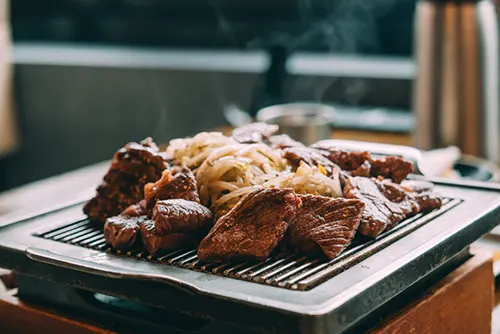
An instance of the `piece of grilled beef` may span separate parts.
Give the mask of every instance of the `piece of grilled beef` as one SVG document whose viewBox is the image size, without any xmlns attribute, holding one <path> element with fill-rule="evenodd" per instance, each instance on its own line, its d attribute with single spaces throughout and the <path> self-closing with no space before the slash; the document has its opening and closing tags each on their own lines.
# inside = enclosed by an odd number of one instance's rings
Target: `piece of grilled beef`
<svg viewBox="0 0 500 334">
<path fill-rule="evenodd" d="M 276 125 L 259 122 L 255 122 L 257 123 L 252 123 L 236 128 L 232 131 L 232 137 L 240 143 L 258 143 L 262 142 L 278 132 L 280 128 Z"/>
<path fill-rule="evenodd" d="M 275 188 L 258 190 L 249 194 L 238 202 L 228 213 L 219 219 L 209 233 L 201 242 L 198 249 L 198 258 L 203 261 L 210 262 L 241 260 L 265 260 L 271 253 L 282 239 L 292 219 L 296 216 L 301 203 L 299 198 L 292 189 L 285 189 Z"/>
<path fill-rule="evenodd" d="M 152 217 L 156 224 L 156 230 L 159 234 L 184 233 L 205 236 L 213 225 L 213 219 L 212 212 L 204 206 L 198 203 L 181 199 L 171 199 L 167 200 L 157 201 L 153 211 Z"/>
<path fill-rule="evenodd" d="M 285 134 L 281 134 L 279 135 L 274 135 L 268 138 L 266 142 L 267 144 L 273 148 L 279 149 L 283 149 L 291 147 L 302 147 L 306 146 L 302 143 L 293 139 L 287 135 Z"/>
<path fill-rule="evenodd" d="M 161 152 L 151 138 L 147 138 L 139 143 L 129 143 L 115 153 L 109 169 L 103 180 L 102 184 L 98 187 L 96 196 L 89 201 L 84 207 L 84 213 L 93 221 L 105 222 L 108 217 L 116 216 L 127 207 L 140 201 L 144 198 L 144 185 L 149 182 L 153 182 L 159 179 L 162 173 L 168 166 L 165 160 L 165 154 Z"/>
<path fill-rule="evenodd" d="M 327 158 L 339 166 L 342 170 L 351 171 L 355 170 L 359 168 L 368 161 L 370 157 L 369 153 L 365 151 L 355 152 L 351 152 L 343 151 L 331 146 L 324 141 L 320 142 L 312 145 L 311 147 L 316 149 L 320 152 Z"/>
<path fill-rule="evenodd" d="M 133 246 L 137 239 L 137 234 L 139 233 L 140 225 L 143 222 L 148 218 L 145 215 L 141 216 L 126 216 L 118 215 L 120 216 L 111 217 L 107 219 L 104 228 L 104 236 L 106 241 L 111 244 L 113 248 L 123 250 L 127 249 Z"/>
<path fill-rule="evenodd" d="M 193 236 L 188 234 L 182 233 L 159 234 L 156 229 L 156 223 L 152 220 L 146 220 L 140 224 L 140 232 L 143 243 L 149 254 L 155 254 L 161 251 L 170 251 L 184 247 L 195 247 L 198 240 Z"/>
<path fill-rule="evenodd" d="M 371 171 L 371 165 L 369 161 L 365 161 L 364 163 L 355 169 L 349 171 L 350 175 L 355 176 L 370 177 Z"/>
<path fill-rule="evenodd" d="M 394 156 L 389 156 L 382 158 L 371 158 L 369 161 L 371 165 L 371 171 L 370 175 L 374 177 L 382 176 L 384 178 L 388 178 L 392 179 L 395 183 L 401 183 L 413 169 L 413 165 L 409 162 L 400 157 Z"/>
<path fill-rule="evenodd" d="M 363 151 L 354 152 L 341 150 L 336 147 L 334 142 L 324 140 L 310 146 L 316 149 L 326 157 L 337 165 L 342 169 L 350 172 L 354 176 L 367 176 L 389 178 L 397 183 L 401 183 L 413 169 L 413 165 L 409 162 L 400 157 L 395 156 L 381 157 L 373 157 L 369 152 Z"/>
<path fill-rule="evenodd" d="M 104 235 L 107 242 L 117 249 L 127 249 L 134 245 L 137 239 L 137 235 L 139 232 L 139 224 L 147 219 L 147 212 L 145 199 L 139 202 L 139 203 L 131 205 L 117 216 L 108 218 L 104 226 Z"/>
<path fill-rule="evenodd" d="M 442 205 L 442 198 L 438 195 L 433 192 L 434 186 L 432 183 L 423 181 L 406 181 L 402 183 L 402 187 L 406 190 L 411 198 L 416 201 L 420 208 L 420 212 L 428 212 L 441 207 Z"/>
<path fill-rule="evenodd" d="M 298 195 L 302 202 L 302 204 L 295 217 L 291 222 L 287 232 L 291 244 L 300 250 L 308 254 L 325 254 L 328 258 L 333 259 L 351 243 L 359 226 L 361 218 L 365 205 L 362 201 L 354 199 L 334 198 L 308 194 L 306 195 Z"/>
<path fill-rule="evenodd" d="M 153 183 L 149 183 L 144 186 L 144 196 L 147 203 L 147 207 L 150 211 L 154 207 L 157 200 L 178 199 L 182 199 L 199 203 L 200 201 L 195 177 L 189 168 L 175 167 L 174 168 L 163 171 L 161 178 L 157 181 Z"/>
<path fill-rule="evenodd" d="M 419 210 L 418 204 L 409 197 L 400 186 L 389 181 L 380 181 L 374 178 L 358 177 L 347 177 L 344 188 L 344 197 L 351 199 L 359 199 L 365 203 L 365 208 L 363 212 L 358 232 L 363 235 L 374 238 L 381 234 L 385 230 L 394 226 L 406 217 L 408 214 L 417 213 Z"/>
<path fill-rule="evenodd" d="M 302 161 L 311 166 L 316 166 L 321 165 L 326 171 L 328 175 L 334 174 L 333 172 L 338 166 L 334 162 L 327 158 L 323 152 L 317 149 L 309 147 L 290 147 L 283 150 L 283 157 L 289 161 L 293 166 L 297 168 Z"/>
<path fill-rule="evenodd" d="M 139 202 L 128 207 L 123 211 L 119 214 L 122 216 L 132 216 L 130 217 L 144 216 L 148 214 L 148 211 L 146 206 L 146 202 L 147 201 L 143 200 Z"/>
</svg>

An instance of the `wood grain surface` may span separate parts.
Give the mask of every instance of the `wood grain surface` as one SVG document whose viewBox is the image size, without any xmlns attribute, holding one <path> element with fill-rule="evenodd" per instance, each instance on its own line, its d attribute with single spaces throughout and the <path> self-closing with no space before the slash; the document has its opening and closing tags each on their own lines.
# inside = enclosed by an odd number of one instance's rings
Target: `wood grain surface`
<svg viewBox="0 0 500 334">
<path fill-rule="evenodd" d="M 492 254 L 488 252 L 477 252 L 475 256 L 428 290 L 415 302 L 393 315 L 377 328 L 373 329 L 372 333 L 448 333 L 487 334 L 491 333 L 491 320 L 494 301 L 494 280 L 492 270 Z"/>
<path fill-rule="evenodd" d="M 48 334 L 60 333 L 83 334 L 108 334 L 113 332 L 82 322 L 63 317 L 52 311 L 29 305 L 24 303 L 14 296 L 4 295 L 0 295 L 0 321 L 2 333 L 25 333 Z"/>
</svg>

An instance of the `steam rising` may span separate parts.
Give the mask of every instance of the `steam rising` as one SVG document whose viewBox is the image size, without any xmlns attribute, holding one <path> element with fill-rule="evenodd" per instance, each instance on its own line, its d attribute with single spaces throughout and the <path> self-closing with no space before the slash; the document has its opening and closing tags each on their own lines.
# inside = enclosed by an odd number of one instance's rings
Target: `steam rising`
<svg viewBox="0 0 500 334">
<path fill-rule="evenodd" d="M 387 13 L 396 2 L 396 0 L 330 0 L 326 1 L 298 0 L 296 16 L 291 18 L 297 21 L 297 32 L 274 30 L 247 43 L 247 49 L 266 49 L 272 44 L 278 44 L 288 47 L 292 55 L 297 50 L 312 49 L 333 54 L 356 54 L 376 51 L 379 45 L 378 34 L 376 20 Z M 337 78 L 301 78 L 285 84 L 294 92 L 294 98 L 301 99 L 296 93 L 304 92 L 308 96 L 302 98 L 317 100 L 321 100 L 325 92 Z M 346 85 L 343 94 L 352 105 L 356 105 L 363 96 L 370 89 L 362 82 L 355 80 Z M 230 21 L 215 4 L 214 9 L 218 20 L 219 36 L 223 35 L 236 43 L 236 37 Z M 224 101 L 224 94 L 214 86 L 220 99 Z"/>
</svg>

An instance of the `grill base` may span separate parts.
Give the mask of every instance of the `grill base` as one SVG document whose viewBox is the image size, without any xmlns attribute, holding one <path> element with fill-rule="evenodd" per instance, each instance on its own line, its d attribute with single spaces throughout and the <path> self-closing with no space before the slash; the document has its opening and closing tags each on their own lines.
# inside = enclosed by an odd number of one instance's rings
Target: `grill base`
<svg viewBox="0 0 500 334">
<path fill-rule="evenodd" d="M 200 334 L 231 334 L 235 333 L 248 334 L 263 334 L 261 330 L 254 330 L 223 321 L 197 315 L 197 316 L 180 313 L 173 310 L 168 310 L 149 306 L 128 300 L 95 293 L 61 284 L 17 273 L 16 277 L 19 288 L 18 297 L 24 301 L 41 305 L 55 309 L 58 313 L 87 322 L 95 323 L 104 328 L 122 333 L 145 333 Z"/>
<path fill-rule="evenodd" d="M 45 280 L 17 273 L 17 279 L 19 290 L 19 298 L 25 301 L 51 307 L 60 313 L 87 322 L 90 318 L 93 323 L 97 323 L 102 327 L 122 333 L 131 332 L 189 334 L 227 334 L 238 333 L 245 334 L 282 333 L 271 330 L 266 332 L 263 328 L 257 330 L 231 323 L 223 320 L 210 318 L 202 315 L 190 315 L 156 307 L 151 307 L 140 303 L 96 293 Z M 466 248 L 443 264 L 433 272 L 411 286 L 393 300 L 389 301 L 379 308 L 374 310 L 358 321 L 346 333 L 357 333 L 366 332 L 378 323 L 380 319 L 388 316 L 407 305 L 420 296 L 422 292 L 439 281 L 470 258 L 469 248 Z M 296 328 L 285 333 L 300 333 L 300 329 Z"/>
</svg>

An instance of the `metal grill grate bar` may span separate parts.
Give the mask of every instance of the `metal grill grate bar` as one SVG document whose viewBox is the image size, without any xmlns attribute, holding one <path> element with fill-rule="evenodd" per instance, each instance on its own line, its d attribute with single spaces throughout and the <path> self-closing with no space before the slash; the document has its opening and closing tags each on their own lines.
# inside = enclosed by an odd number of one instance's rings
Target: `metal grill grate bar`
<svg viewBox="0 0 500 334">
<path fill-rule="evenodd" d="M 425 214 L 418 214 L 405 220 L 389 231 L 385 232 L 377 239 L 362 243 L 357 242 L 352 245 L 335 259 L 330 261 L 322 259 L 311 259 L 297 253 L 279 254 L 259 263 L 203 263 L 197 258 L 196 249 L 183 249 L 151 255 L 141 246 L 127 251 L 120 251 L 112 249 L 106 242 L 104 238 L 102 228 L 86 220 L 75 222 L 41 234 L 37 234 L 38 237 L 94 249 L 149 261 L 232 278 L 295 290 L 308 290 L 362 261 L 368 257 L 407 235 L 462 202 L 456 199 L 445 199 L 441 209 Z"/>
</svg>

